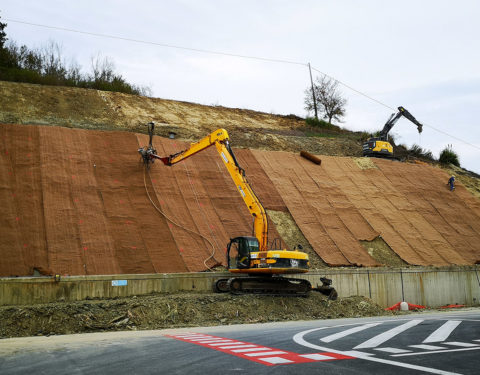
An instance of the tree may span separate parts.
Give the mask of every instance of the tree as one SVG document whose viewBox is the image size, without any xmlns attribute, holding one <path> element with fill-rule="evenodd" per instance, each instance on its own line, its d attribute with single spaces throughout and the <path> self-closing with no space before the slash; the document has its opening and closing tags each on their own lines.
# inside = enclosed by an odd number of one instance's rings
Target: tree
<svg viewBox="0 0 480 375">
<path fill-rule="evenodd" d="M 3 49 L 4 47 L 4 45 L 7 40 L 6 36 L 6 32 L 4 30 L 7 25 L 7 24 L 0 22 L 0 49 Z"/>
<path fill-rule="evenodd" d="M 305 109 L 310 112 L 314 109 L 314 101 L 313 97 L 315 97 L 318 110 L 324 119 L 327 119 L 330 125 L 333 119 L 342 123 L 341 119 L 345 114 L 345 107 L 347 100 L 343 98 L 338 88 L 338 81 L 324 76 L 321 78 L 317 77 L 316 81 L 313 85 L 314 95 L 313 95 L 311 87 L 305 90 Z"/>
</svg>

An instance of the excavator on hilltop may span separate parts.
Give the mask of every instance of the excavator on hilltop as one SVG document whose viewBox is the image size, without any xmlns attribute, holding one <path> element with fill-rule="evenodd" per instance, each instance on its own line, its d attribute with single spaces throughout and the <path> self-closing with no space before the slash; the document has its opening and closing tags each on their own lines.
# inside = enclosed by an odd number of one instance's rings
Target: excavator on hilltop
<svg viewBox="0 0 480 375">
<path fill-rule="evenodd" d="M 231 273 L 249 275 L 216 280 L 214 287 L 217 292 L 230 292 L 236 294 L 254 293 L 259 294 L 295 295 L 306 296 L 312 289 L 309 280 L 278 276 L 282 274 L 289 274 L 304 273 L 308 271 L 309 259 L 307 254 L 298 250 L 268 249 L 268 225 L 266 212 L 246 178 L 244 169 L 240 166 L 230 146 L 228 132 L 224 129 L 219 129 L 195 143 L 185 150 L 165 157 L 158 156 L 152 144 L 152 140 L 154 124 L 150 122 L 149 127 L 150 142 L 148 147 L 143 147 L 138 150 L 147 167 L 156 159 L 161 160 L 166 166 L 172 166 L 210 147 L 215 146 L 235 185 L 253 218 L 253 236 L 239 236 L 231 239 L 227 246 L 227 268 Z M 328 296 L 332 299 L 336 298 L 337 294 L 329 279 L 322 278 L 323 285 L 314 289 Z"/>
<path fill-rule="evenodd" d="M 419 133 L 423 132 L 422 131 L 423 125 L 415 119 L 415 117 L 407 110 L 404 107 L 400 106 L 397 113 L 392 114 L 388 120 L 385 124 L 378 137 L 373 137 L 368 139 L 363 145 L 363 156 L 377 157 L 394 158 L 393 148 L 388 139 L 388 134 L 395 124 L 402 116 L 406 118 L 412 122 L 416 125 Z"/>
</svg>

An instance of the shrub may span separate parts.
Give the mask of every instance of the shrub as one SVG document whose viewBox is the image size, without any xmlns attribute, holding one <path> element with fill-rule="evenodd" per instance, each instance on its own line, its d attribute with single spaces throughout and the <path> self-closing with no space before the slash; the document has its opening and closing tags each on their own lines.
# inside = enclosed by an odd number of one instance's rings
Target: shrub
<svg viewBox="0 0 480 375">
<path fill-rule="evenodd" d="M 416 144 L 413 144 L 409 150 L 408 149 L 408 154 L 416 157 L 431 160 L 431 161 L 435 160 L 435 159 L 431 151 L 423 148 Z"/>
<path fill-rule="evenodd" d="M 453 150 L 451 145 L 447 145 L 447 147 L 441 151 L 439 158 L 439 162 L 443 164 L 452 164 L 456 166 L 460 167 L 460 164 L 457 153 Z"/>
<path fill-rule="evenodd" d="M 311 127 L 315 127 L 319 128 L 336 130 L 340 130 L 341 129 L 337 126 L 332 124 L 330 124 L 326 121 L 312 117 L 307 117 L 305 120 L 306 125 L 310 126 Z"/>
</svg>

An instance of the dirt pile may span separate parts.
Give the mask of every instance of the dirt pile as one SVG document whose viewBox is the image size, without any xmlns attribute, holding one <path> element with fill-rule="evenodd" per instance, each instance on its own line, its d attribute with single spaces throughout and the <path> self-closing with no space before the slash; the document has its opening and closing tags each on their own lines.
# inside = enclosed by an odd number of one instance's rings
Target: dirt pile
<svg viewBox="0 0 480 375">
<path fill-rule="evenodd" d="M 186 294 L 154 295 L 108 300 L 93 300 L 71 303 L 63 302 L 30 306 L 0 307 L 0 338 L 27 336 L 129 330 L 144 330 L 205 325 L 210 326 L 217 325 L 322 319 L 386 315 L 392 315 L 366 297 L 356 297 L 340 298 L 335 301 L 328 301 L 321 294 L 313 293 L 308 297 L 238 296 L 227 294 Z"/>
</svg>

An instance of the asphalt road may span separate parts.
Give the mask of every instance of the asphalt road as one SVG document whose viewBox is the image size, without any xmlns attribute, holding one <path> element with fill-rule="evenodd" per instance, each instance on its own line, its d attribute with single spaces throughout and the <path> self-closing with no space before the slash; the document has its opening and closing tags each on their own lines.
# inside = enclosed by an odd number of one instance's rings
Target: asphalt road
<svg viewBox="0 0 480 375">
<path fill-rule="evenodd" d="M 423 373 L 444 374 L 480 374 L 480 309 L 455 312 L 413 314 L 397 317 L 366 318 L 242 325 L 151 331 L 121 332 L 9 339 L 0 340 L 0 374 L 197 374 L 208 375 L 233 373 L 278 374 L 386 374 L 419 374 Z"/>
</svg>

